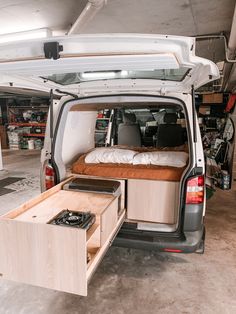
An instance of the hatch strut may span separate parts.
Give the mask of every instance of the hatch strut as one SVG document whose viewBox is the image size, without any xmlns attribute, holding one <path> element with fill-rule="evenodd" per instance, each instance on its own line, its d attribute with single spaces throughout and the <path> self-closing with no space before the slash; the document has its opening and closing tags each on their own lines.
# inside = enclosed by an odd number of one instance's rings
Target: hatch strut
<svg viewBox="0 0 236 314">
<path fill-rule="evenodd" d="M 50 92 L 50 100 L 49 98 L 50 106 L 50 133 L 51 149 L 51 153 L 52 155 L 53 146 L 52 148 L 53 144 L 53 119 L 54 121 L 53 112 L 53 89 L 51 89 Z"/>
<path fill-rule="evenodd" d="M 195 144 L 197 142 L 196 129 L 196 120 L 195 105 L 195 92 L 193 84 L 191 89 L 192 99 L 192 108 L 193 124 L 193 140 Z"/>
</svg>

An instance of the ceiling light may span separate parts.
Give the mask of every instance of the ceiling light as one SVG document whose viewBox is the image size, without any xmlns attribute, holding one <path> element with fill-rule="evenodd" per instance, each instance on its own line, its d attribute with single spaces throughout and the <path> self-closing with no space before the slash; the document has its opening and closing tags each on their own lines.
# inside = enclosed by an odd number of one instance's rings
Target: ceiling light
<svg viewBox="0 0 236 314">
<path fill-rule="evenodd" d="M 21 41 L 30 39 L 45 38 L 52 36 L 52 33 L 50 29 L 43 28 L 45 29 L 40 29 L 22 32 L 13 33 L 3 34 L 5 35 L 0 35 L 0 43 L 6 43 L 10 42 Z"/>
<path fill-rule="evenodd" d="M 81 78 L 86 80 L 87 79 L 104 79 L 115 78 L 116 76 L 116 72 L 110 71 L 106 71 L 108 72 L 87 72 L 81 73 Z"/>
<path fill-rule="evenodd" d="M 124 70 L 121 71 L 121 76 L 127 76 L 129 74 L 128 71 Z"/>
</svg>

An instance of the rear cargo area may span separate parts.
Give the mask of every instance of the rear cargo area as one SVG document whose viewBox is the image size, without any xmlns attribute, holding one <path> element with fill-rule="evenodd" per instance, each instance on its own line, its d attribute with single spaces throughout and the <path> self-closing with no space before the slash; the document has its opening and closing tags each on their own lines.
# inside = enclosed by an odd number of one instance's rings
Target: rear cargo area
<svg viewBox="0 0 236 314">
<path fill-rule="evenodd" d="M 147 103 L 120 103 L 100 104 L 95 103 L 88 105 L 70 104 L 65 107 L 66 111 L 61 113 L 54 135 L 52 169 L 57 171 L 58 184 L 40 195 L 0 218 L 1 236 L 0 249 L 5 258 L 0 261 L 0 271 L 3 277 L 7 279 L 66 292 L 87 296 L 89 282 L 104 256 L 125 223 L 139 231 L 156 232 L 175 232 L 178 226 L 181 183 L 191 161 L 188 136 L 188 127 L 184 109 L 179 104 Z M 9 260 L 13 261 L 9 268 Z M 50 177 L 51 173 L 46 173 Z"/>
<path fill-rule="evenodd" d="M 188 127 L 184 108 L 176 104 L 150 103 L 98 104 L 76 104 L 69 109 L 67 117 L 65 121 L 62 148 L 62 161 L 66 168 L 66 176 L 72 175 L 78 178 L 87 178 L 93 180 L 118 180 L 121 184 L 121 198 L 126 210 L 126 222 L 145 223 L 160 226 L 162 230 L 165 224 L 169 230 L 175 230 L 178 224 L 181 180 L 186 172 L 191 161 L 188 142 Z"/>
</svg>

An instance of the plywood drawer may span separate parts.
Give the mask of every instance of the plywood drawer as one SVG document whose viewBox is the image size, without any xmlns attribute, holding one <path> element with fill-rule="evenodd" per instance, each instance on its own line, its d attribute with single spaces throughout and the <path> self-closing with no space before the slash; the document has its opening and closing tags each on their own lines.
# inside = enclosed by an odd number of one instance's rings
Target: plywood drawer
<svg viewBox="0 0 236 314">
<path fill-rule="evenodd" d="M 1 217 L 0 218 L 0 272 L 2 277 L 11 280 L 80 295 L 87 295 L 87 290 L 88 282 L 99 264 L 123 222 L 125 213 L 118 215 L 118 198 L 113 196 L 90 193 L 63 191 L 59 189 L 55 191 L 46 197 L 41 196 L 23 205 L 19 208 Z M 65 227 L 48 224 L 49 221 L 65 208 L 75 211 L 88 210 L 95 213 L 96 217 L 96 222 L 88 231 L 81 229 L 70 227 Z"/>
</svg>

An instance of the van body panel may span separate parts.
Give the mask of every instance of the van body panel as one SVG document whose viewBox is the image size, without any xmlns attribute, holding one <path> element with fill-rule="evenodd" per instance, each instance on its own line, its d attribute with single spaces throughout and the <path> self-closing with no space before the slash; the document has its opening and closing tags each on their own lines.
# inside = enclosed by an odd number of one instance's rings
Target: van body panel
<svg viewBox="0 0 236 314">
<path fill-rule="evenodd" d="M 94 147 L 94 141 L 95 123 L 97 115 L 96 111 L 90 112 L 84 111 L 82 112 L 78 111 L 74 112 L 72 111 L 68 113 L 68 117 L 66 123 L 63 137 L 62 156 L 62 162 L 66 165 L 73 159 L 79 155 L 77 154 L 85 153 Z M 84 130 L 86 130 L 87 136 L 83 136 Z"/>
<path fill-rule="evenodd" d="M 201 228 L 203 221 L 202 222 L 203 214 L 203 208 L 202 204 L 190 204 L 192 205 L 187 204 L 185 207 L 184 229 L 184 231 L 195 231 L 201 229 Z"/>
</svg>

